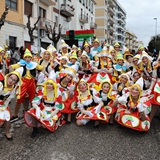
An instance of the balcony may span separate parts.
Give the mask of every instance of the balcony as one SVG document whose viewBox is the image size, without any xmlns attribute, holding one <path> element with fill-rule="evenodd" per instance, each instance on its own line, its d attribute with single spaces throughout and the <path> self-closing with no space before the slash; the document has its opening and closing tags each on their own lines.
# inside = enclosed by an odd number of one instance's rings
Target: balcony
<svg viewBox="0 0 160 160">
<path fill-rule="evenodd" d="M 115 19 L 114 21 L 113 17 L 110 16 L 109 18 L 109 22 L 110 21 L 113 23 L 115 23 Z"/>
<path fill-rule="evenodd" d="M 114 8 L 108 7 L 109 13 L 113 15 L 115 15 L 115 11 L 112 9 Z"/>
<path fill-rule="evenodd" d="M 55 1 L 54 3 L 53 0 L 40 0 L 40 1 L 49 6 L 55 5 Z"/>
<path fill-rule="evenodd" d="M 124 13 L 120 10 L 118 10 L 118 14 L 121 16 L 124 16 Z"/>
<path fill-rule="evenodd" d="M 44 29 L 45 31 L 46 28 L 46 24 L 47 26 L 48 27 L 53 26 L 54 22 L 42 17 L 41 19 L 40 17 L 40 29 Z"/>
<path fill-rule="evenodd" d="M 79 17 L 79 21 L 83 23 L 88 23 L 88 17 L 86 15 L 82 14 L 80 14 Z"/>
<path fill-rule="evenodd" d="M 92 29 L 96 29 L 97 28 L 97 24 L 93 22 L 90 23 L 90 28 Z"/>
<path fill-rule="evenodd" d="M 61 7 L 60 12 L 63 16 L 68 17 L 73 17 L 75 13 L 74 10 L 75 10 L 72 5 L 71 7 L 69 4 L 61 4 Z"/>
<path fill-rule="evenodd" d="M 119 17 L 117 17 L 117 21 L 121 23 L 125 22 Z"/>
<path fill-rule="evenodd" d="M 110 6 L 115 7 L 115 2 L 114 4 L 113 0 L 109 0 L 108 2 Z"/>
</svg>

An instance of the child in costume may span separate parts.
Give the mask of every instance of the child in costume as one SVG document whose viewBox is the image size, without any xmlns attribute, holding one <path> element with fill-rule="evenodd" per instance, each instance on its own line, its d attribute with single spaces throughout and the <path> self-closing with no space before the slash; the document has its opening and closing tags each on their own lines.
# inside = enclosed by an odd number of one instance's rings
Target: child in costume
<svg viewBox="0 0 160 160">
<path fill-rule="evenodd" d="M 14 112 L 14 116 L 11 119 L 11 121 L 14 121 L 18 119 L 18 114 L 21 103 L 23 103 L 25 98 L 26 98 L 26 93 L 29 97 L 30 102 L 32 102 L 32 101 L 35 96 L 36 84 L 35 86 L 36 71 L 42 71 L 43 67 L 44 66 L 39 65 L 35 62 L 32 61 L 32 55 L 31 53 L 27 48 L 24 55 L 24 59 L 22 59 L 16 64 L 11 65 L 9 69 L 12 71 L 20 67 L 24 68 L 23 69 L 22 78 L 22 83 L 23 81 L 21 88 L 20 99 L 17 100 Z M 28 108 L 28 104 L 24 103 L 24 109 L 27 110 Z"/>
<path fill-rule="evenodd" d="M 114 69 L 114 74 L 113 74 L 115 78 L 119 78 L 117 77 L 124 73 L 126 73 L 127 69 L 125 64 L 124 61 L 123 55 L 120 53 L 118 53 L 117 56 L 117 64 L 113 65 Z"/>
<path fill-rule="evenodd" d="M 112 124 L 113 124 L 114 114 L 115 113 L 117 109 L 114 107 L 112 107 L 113 101 L 116 97 L 116 91 L 115 93 L 112 89 L 112 84 L 111 84 L 109 79 L 107 80 L 105 80 L 101 82 L 100 86 L 98 86 L 99 96 L 102 99 L 103 105 L 101 108 L 101 112 L 102 110 L 108 117 L 109 123 Z"/>
<path fill-rule="evenodd" d="M 61 93 L 62 99 L 62 104 L 63 104 L 61 112 L 65 114 L 67 114 L 67 123 L 69 124 L 71 121 L 71 114 L 74 113 L 78 112 L 77 103 L 77 96 L 76 85 L 79 79 L 78 78 L 77 74 L 76 74 L 78 70 L 78 65 L 73 65 L 69 67 L 60 72 L 57 72 L 56 75 L 56 82 L 58 85 Z"/>
<path fill-rule="evenodd" d="M 9 132 L 10 126 L 10 122 L 11 114 L 9 106 L 8 106 L 11 100 L 11 99 L 15 97 L 16 93 L 19 94 L 21 90 L 20 89 L 21 84 L 22 84 L 21 80 L 22 68 L 19 68 L 13 72 L 10 73 L 5 76 L 3 81 L 2 79 L 0 82 L 0 128 L 4 123 L 5 129 L 5 136 L 10 142 L 12 139 L 12 137 Z M 17 100 L 19 97 L 20 96 L 17 96 Z M 19 85 L 18 83 L 19 81 Z"/>
<path fill-rule="evenodd" d="M 80 111 L 81 112 L 78 112 L 76 117 L 77 119 L 76 124 L 79 126 L 85 125 L 91 120 L 95 120 L 95 125 L 96 127 L 99 123 L 99 120 L 101 120 L 105 122 L 108 122 L 108 118 L 105 112 L 100 111 L 103 104 L 102 100 L 99 95 L 99 94 L 94 88 L 90 88 L 88 84 L 87 84 L 85 80 L 84 81 L 82 78 L 77 87 L 78 93 L 78 107 Z"/>
<path fill-rule="evenodd" d="M 51 61 L 52 55 L 52 54 L 51 50 L 47 49 L 49 50 L 46 50 L 43 52 L 41 56 L 42 56 L 42 58 L 39 62 L 39 65 L 42 65 L 44 67 L 45 71 L 46 78 L 47 77 L 48 77 L 50 72 L 52 71 L 52 65 L 53 65 Z"/>
<path fill-rule="evenodd" d="M 33 138 L 37 135 L 38 131 L 38 127 L 42 126 L 48 129 L 49 131 L 54 132 L 61 124 L 61 115 L 60 110 L 62 106 L 62 102 L 61 101 L 62 99 L 60 95 L 60 90 L 59 92 L 58 86 L 53 79 L 55 78 L 53 78 L 55 75 L 51 73 L 46 81 L 43 86 L 44 86 L 43 89 L 38 90 L 37 92 L 37 96 L 33 99 L 32 104 L 32 108 L 28 111 L 26 112 L 24 117 L 27 124 L 28 125 L 32 127 L 33 127 L 33 131 L 31 135 L 32 139 Z"/>
<path fill-rule="evenodd" d="M 84 50 L 80 58 L 79 65 L 79 71 L 78 71 L 80 78 L 82 78 L 86 80 L 87 81 L 90 77 L 93 72 L 92 71 L 92 65 L 90 61 L 90 59 L 86 52 Z"/>
<path fill-rule="evenodd" d="M 117 95 L 121 96 L 126 92 L 128 91 L 128 87 L 130 86 L 130 73 L 132 72 L 127 72 L 129 73 L 124 73 L 119 76 L 119 81 L 116 82 L 113 86 L 113 90 L 117 92 Z"/>
<path fill-rule="evenodd" d="M 59 61 L 57 60 L 54 61 L 54 66 L 51 68 L 53 68 L 55 72 L 60 72 L 64 70 L 64 69 L 68 67 L 68 65 L 67 65 L 69 61 L 67 56 L 61 56 L 59 59 Z"/>
<path fill-rule="evenodd" d="M 146 85 L 147 83 L 149 87 L 150 86 L 152 78 L 153 65 L 152 60 L 154 59 L 150 56 L 144 51 L 142 53 L 139 62 L 140 60 L 140 70 L 142 73 L 142 77 L 144 78 Z"/>
<path fill-rule="evenodd" d="M 152 110 L 150 116 L 151 122 L 153 118 L 158 110 L 158 109 L 160 105 L 160 54 L 157 59 L 158 60 L 154 62 L 153 65 L 153 70 L 152 75 L 151 79 L 152 77 L 151 83 L 148 94 L 152 94 L 154 95 L 152 99 L 151 98 Z"/>
<path fill-rule="evenodd" d="M 115 120 L 120 124 L 124 126 L 135 130 L 142 131 L 148 131 L 150 128 L 150 121 L 149 114 L 151 110 L 150 98 L 145 96 L 146 97 L 142 97 L 143 85 L 143 79 L 141 78 L 130 88 L 130 92 L 127 93 L 118 98 L 114 101 L 113 106 L 117 106 L 118 108 L 115 116 Z"/>
</svg>

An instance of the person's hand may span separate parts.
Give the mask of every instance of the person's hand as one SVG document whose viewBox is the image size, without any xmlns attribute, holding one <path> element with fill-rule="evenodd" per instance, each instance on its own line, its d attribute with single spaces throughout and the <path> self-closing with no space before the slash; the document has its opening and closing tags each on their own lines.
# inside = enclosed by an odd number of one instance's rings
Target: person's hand
<svg viewBox="0 0 160 160">
<path fill-rule="evenodd" d="M 92 115 L 91 111 L 85 111 L 85 113 L 83 114 L 90 116 L 88 117 L 93 117 L 93 113 Z"/>
<path fill-rule="evenodd" d="M 137 107 L 139 111 L 140 112 L 144 112 L 145 109 L 144 108 L 142 103 L 139 103 L 137 106 Z"/>
<path fill-rule="evenodd" d="M 124 104 L 128 103 L 127 102 L 127 101 L 126 97 L 122 96 L 117 99 L 119 103 Z"/>
<path fill-rule="evenodd" d="M 36 103 L 32 103 L 32 107 L 35 109 L 39 107 L 38 106 Z"/>
<path fill-rule="evenodd" d="M 57 109 L 51 112 L 51 117 L 53 117 L 60 111 Z"/>
<path fill-rule="evenodd" d="M 102 105 L 99 105 L 94 108 L 95 112 L 95 114 L 98 114 L 100 112 L 101 106 Z"/>
<path fill-rule="evenodd" d="M 37 107 L 36 110 L 36 116 L 39 120 L 40 119 L 41 113 L 41 111 L 39 107 Z"/>
</svg>

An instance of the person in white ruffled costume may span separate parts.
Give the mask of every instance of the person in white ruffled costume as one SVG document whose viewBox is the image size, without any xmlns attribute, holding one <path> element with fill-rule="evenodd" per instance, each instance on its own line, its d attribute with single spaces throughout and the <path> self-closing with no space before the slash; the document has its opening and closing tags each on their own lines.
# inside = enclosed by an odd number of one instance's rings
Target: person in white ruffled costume
<svg viewBox="0 0 160 160">
<path fill-rule="evenodd" d="M 21 80 L 21 73 L 22 68 L 20 68 L 16 70 L 15 71 L 8 74 L 4 77 L 4 80 L 1 80 L 0 83 L 0 127 L 4 125 L 5 127 L 5 136 L 7 140 L 11 141 L 12 139 L 12 137 L 10 133 L 9 134 L 10 125 L 10 121 L 11 115 L 9 106 L 8 106 L 11 99 L 15 97 L 15 93 L 20 92 Z M 17 99 L 19 98 L 17 95 Z"/>
</svg>

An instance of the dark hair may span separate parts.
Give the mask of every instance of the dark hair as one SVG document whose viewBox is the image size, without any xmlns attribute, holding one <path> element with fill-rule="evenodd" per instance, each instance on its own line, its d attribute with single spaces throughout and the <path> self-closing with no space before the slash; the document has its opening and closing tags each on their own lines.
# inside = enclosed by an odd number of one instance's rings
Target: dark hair
<svg viewBox="0 0 160 160">
<path fill-rule="evenodd" d="M 15 50 L 18 50 L 19 48 L 20 47 L 15 47 Z"/>
</svg>

